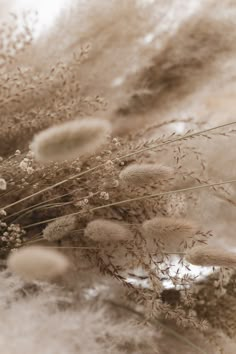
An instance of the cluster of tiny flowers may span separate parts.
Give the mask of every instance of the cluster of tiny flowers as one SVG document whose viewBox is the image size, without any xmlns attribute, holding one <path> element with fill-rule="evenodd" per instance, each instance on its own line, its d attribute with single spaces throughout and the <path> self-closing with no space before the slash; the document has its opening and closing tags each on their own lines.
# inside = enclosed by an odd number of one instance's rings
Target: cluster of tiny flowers
<svg viewBox="0 0 236 354">
<path fill-rule="evenodd" d="M 121 144 L 117 138 L 113 138 L 112 141 L 112 143 L 116 146 L 114 147 L 118 148 L 122 145 Z"/>
<path fill-rule="evenodd" d="M 84 199 L 79 201 L 74 204 L 76 207 L 84 208 L 88 207 L 89 200 L 86 198 Z"/>
<path fill-rule="evenodd" d="M 107 171 L 111 171 L 114 167 L 114 163 L 110 160 L 108 160 L 105 165 L 105 170 Z"/>
<path fill-rule="evenodd" d="M 100 199 L 107 200 L 109 200 L 109 193 L 105 192 L 101 192 L 100 195 Z"/>
<path fill-rule="evenodd" d="M 19 167 L 28 174 L 32 174 L 34 172 L 34 168 L 32 167 L 33 159 L 33 153 L 29 152 L 25 158 L 20 162 Z"/>
<path fill-rule="evenodd" d="M 17 224 L 12 224 L 8 225 L 4 222 L 0 220 L 0 243 L 1 251 L 5 251 L 20 247 L 22 243 L 24 240 L 25 231 Z M 3 212 L 5 211 L 0 211 Z"/>
</svg>

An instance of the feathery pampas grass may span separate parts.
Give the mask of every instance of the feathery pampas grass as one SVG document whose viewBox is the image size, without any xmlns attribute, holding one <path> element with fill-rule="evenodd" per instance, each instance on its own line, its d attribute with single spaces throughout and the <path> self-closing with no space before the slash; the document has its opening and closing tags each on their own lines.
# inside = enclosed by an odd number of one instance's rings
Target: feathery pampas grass
<svg viewBox="0 0 236 354">
<path fill-rule="evenodd" d="M 58 276 L 63 275 L 67 270 L 69 266 L 69 262 L 67 258 L 62 254 L 57 251 L 52 249 L 35 246 L 23 248 L 10 254 L 7 261 L 8 268 L 14 273 L 26 280 L 42 280 L 47 281 L 52 280 Z"/>
<path fill-rule="evenodd" d="M 76 120 L 49 128 L 41 132 L 35 136 L 31 144 L 31 148 L 35 155 L 36 159 L 43 162 L 56 161 L 71 160 L 75 158 L 78 158 L 84 155 L 91 155 L 94 153 L 105 143 L 107 136 L 110 132 L 110 125 L 108 121 L 93 118 L 85 120 Z"/>
</svg>

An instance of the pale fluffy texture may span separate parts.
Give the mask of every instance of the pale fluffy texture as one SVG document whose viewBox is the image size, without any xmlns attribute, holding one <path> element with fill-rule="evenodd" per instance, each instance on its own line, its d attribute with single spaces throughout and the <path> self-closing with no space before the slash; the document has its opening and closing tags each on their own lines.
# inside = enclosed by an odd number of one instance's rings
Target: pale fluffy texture
<svg viewBox="0 0 236 354">
<path fill-rule="evenodd" d="M 5 320 L 0 322 L 0 352 L 6 354 L 75 354 L 79 353 L 84 354 L 123 354 L 127 353 L 142 354 L 144 349 L 145 354 L 159 353 L 155 347 L 154 334 L 148 327 L 144 327 L 137 324 L 129 319 L 121 320 L 114 318 L 106 310 L 106 308 L 101 306 L 92 308 L 86 303 L 80 306 L 78 300 L 75 308 L 71 304 L 72 298 L 70 294 L 65 292 L 54 286 L 36 282 L 33 286 L 37 287 L 37 291 L 34 291 L 19 280 L 5 272 L 0 272 L 0 310 L 1 318 Z"/>
<path fill-rule="evenodd" d="M 161 244 L 159 245 L 164 247 L 165 251 L 176 252 L 183 248 L 184 244 L 183 243 L 191 240 L 197 230 L 196 225 L 190 220 L 185 219 L 181 218 L 165 217 L 155 217 L 155 218 L 145 221 L 142 226 L 143 234 L 145 238 L 151 246 L 155 240 Z"/>
<path fill-rule="evenodd" d="M 162 182 L 169 180 L 172 176 L 173 178 L 173 172 L 171 168 L 164 166 L 156 164 L 132 164 L 121 171 L 120 175 L 120 179 L 129 184 L 134 185 L 144 185 L 144 186 L 149 183 L 164 183 Z"/>
<path fill-rule="evenodd" d="M 70 232 L 74 230 L 76 226 L 76 217 L 72 215 L 73 216 L 69 215 L 70 216 L 65 216 L 58 219 L 48 224 L 46 228 L 43 231 L 43 238 L 44 238 L 49 241 L 55 241 L 60 240 L 67 236 Z"/>
<path fill-rule="evenodd" d="M 217 247 L 206 246 L 204 247 L 198 247 L 194 248 L 187 253 L 186 260 L 190 263 L 195 265 L 206 266 L 217 266 L 231 268 L 236 268 L 236 252 L 230 252 L 226 250 L 221 247 L 217 248 Z"/>
<path fill-rule="evenodd" d="M 31 146 L 32 150 L 35 154 L 36 159 L 43 162 L 69 160 L 80 157 L 84 155 L 90 155 L 97 151 L 101 145 L 105 142 L 107 134 L 110 134 L 110 125 L 108 121 L 92 118 L 94 119 L 80 120 L 76 120 L 51 127 L 41 132 L 35 136 Z"/>
<path fill-rule="evenodd" d="M 34 246 L 22 248 L 10 254 L 7 261 L 7 265 L 12 272 L 19 275 L 24 279 L 29 280 L 43 280 L 48 281 L 53 279 L 58 276 L 62 275 L 68 270 L 69 266 L 69 262 L 67 258 L 62 254 L 56 250 L 44 247 Z"/>
<path fill-rule="evenodd" d="M 200 129 L 199 122 L 205 120 L 209 127 L 224 121 L 232 121 L 235 116 L 235 22 L 236 2 L 231 0 L 153 1 L 145 1 L 152 6 L 138 8 L 135 1 L 88 0 L 78 1 L 79 7 L 68 17 L 64 11 L 59 24 L 49 39 L 42 40 L 41 45 L 36 44 L 31 53 L 27 52 L 23 62 L 21 55 L 17 56 L 19 67 L 27 68 L 29 63 L 35 65 L 36 71 L 32 70 L 26 78 L 31 83 L 30 79 L 36 73 L 51 69 L 59 58 L 69 62 L 69 66 L 73 68 L 76 81 L 81 87 L 71 99 L 70 94 L 63 100 L 59 97 L 54 104 L 55 92 L 61 88 L 56 80 L 49 82 L 42 75 L 43 85 L 36 79 L 35 97 L 26 91 L 26 98 L 16 95 L 17 101 L 8 103 L 8 89 L 1 113 L 2 123 L 0 137 L 1 153 L 5 155 L 13 153 L 16 148 L 24 148 L 35 133 L 51 124 L 62 122 L 65 118 L 64 110 L 60 113 L 61 108 L 77 103 L 76 109 L 72 109 L 72 118 L 77 116 L 73 113 L 79 110 L 79 116 L 85 116 L 79 95 L 83 93 L 86 97 L 102 94 L 109 102 L 108 116 L 112 118 L 118 132 L 132 131 L 145 121 L 155 120 L 166 121 L 177 118 L 193 117 L 196 130 Z M 60 297 L 58 290 L 44 287 L 45 292 L 37 295 L 17 298 L 15 278 L 0 275 L 0 314 L 2 319 L 0 327 L 0 352 L 6 354 L 63 354 L 86 353 L 99 354 L 118 353 L 110 339 L 114 332 L 139 339 L 146 344 L 145 340 L 149 341 L 149 336 L 127 328 L 127 321 L 118 327 L 110 323 L 103 310 L 90 310 L 86 308 L 59 310 L 55 303 Z M 204 191 L 199 206 L 194 204 L 188 211 L 206 228 L 215 232 L 215 238 L 224 245 L 229 238 L 235 246 L 235 207 L 223 200 L 217 200 Z M 235 177 L 235 145 L 230 138 L 221 144 L 217 141 L 217 149 L 208 142 L 197 142 L 197 148 L 201 148 L 213 156 L 207 159 L 213 170 L 214 181 Z M 178 339 L 171 341 L 169 336 L 163 339 L 162 354 L 194 354 L 200 352 L 182 344 Z M 78 67 L 71 66 L 70 54 L 80 51 L 81 46 L 86 47 L 91 41 L 91 47 L 86 60 Z M 139 350 L 135 349 L 133 353 L 154 354 L 154 349 L 149 350 L 146 345 Z M 181 123 L 171 126 L 181 132 L 193 127 Z M 64 159 L 65 155 L 55 147 L 54 152 L 57 159 Z M 170 203 L 171 213 L 179 209 L 180 202 Z M 96 340 L 101 331 L 106 333 L 106 342 Z M 225 344 L 225 352 L 235 354 L 235 342 L 230 349 Z M 19 89 L 16 94 L 23 93 L 24 86 L 23 81 L 19 81 Z M 202 338 L 196 338 L 194 342 L 203 348 Z M 216 354 L 216 349 L 211 347 L 205 352 Z M 189 10 L 195 4 L 200 6 L 200 10 Z M 91 274 L 86 274 L 88 283 L 92 283 Z M 177 238 L 173 238 L 174 251 Z M 12 73 L 11 66 L 5 73 Z M 235 199 L 235 191 L 229 195 Z M 48 159 L 49 154 L 45 152 L 44 157 Z M 118 352 L 125 354 L 124 348 Z M 193 163 L 193 170 L 198 170 Z M 71 82 L 68 74 L 67 81 Z M 118 342 L 123 340 L 121 335 Z"/>
<path fill-rule="evenodd" d="M 94 240 L 95 241 L 109 241 L 113 242 L 117 241 L 128 240 L 132 238 L 132 234 L 128 227 L 120 223 L 109 220 L 100 219 L 96 219 L 88 224 L 85 230 L 85 236 L 90 238 Z"/>
</svg>

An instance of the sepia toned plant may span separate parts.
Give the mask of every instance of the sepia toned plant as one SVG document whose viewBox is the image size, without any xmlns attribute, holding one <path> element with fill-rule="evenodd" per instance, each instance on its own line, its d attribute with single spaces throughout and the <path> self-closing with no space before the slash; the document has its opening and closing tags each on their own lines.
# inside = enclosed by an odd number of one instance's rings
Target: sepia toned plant
<svg viewBox="0 0 236 354">
<path fill-rule="evenodd" d="M 2 25 L 2 36 L 6 36 L 7 47 L 1 48 L 0 81 L 0 112 L 2 123 L 0 138 L 0 220 L 1 288 L 0 307 L 10 329 L 0 328 L 4 338 L 0 343 L 1 352 L 9 354 L 19 350 L 25 353 L 50 351 L 60 353 L 130 353 L 141 354 L 224 353 L 224 347 L 229 348 L 236 335 L 234 317 L 236 313 L 235 284 L 235 253 L 222 248 L 222 243 L 232 247 L 235 224 L 236 170 L 234 157 L 236 122 L 232 120 L 220 123 L 204 122 L 199 119 L 160 117 L 164 106 L 190 94 L 187 89 L 200 85 L 197 80 L 187 82 L 188 75 L 202 74 L 214 64 L 209 47 L 222 58 L 223 53 L 233 53 L 229 39 L 216 50 L 213 28 L 222 35 L 225 22 L 207 16 L 206 12 L 214 6 L 214 0 L 183 21 L 172 37 L 164 38 L 165 31 L 157 30 L 155 22 L 169 6 L 177 11 L 175 1 L 160 2 L 90 1 L 84 7 L 78 3 L 70 24 L 67 28 L 62 17 L 58 22 L 64 37 L 60 46 L 54 29 L 45 39 L 35 40 L 33 27 L 24 26 L 16 45 L 13 39 L 19 17 L 13 16 L 14 26 Z M 21 335 L 17 321 L 22 324 L 30 345 L 20 340 Z M 199 22 L 205 24 L 194 37 L 194 30 Z M 121 28 L 129 17 L 128 34 Z M 49 46 L 47 54 L 45 48 L 55 40 L 55 52 Z M 151 110 L 157 111 L 158 117 L 148 117 Z M 10 342 L 11 330 L 16 338 L 15 344 Z M 188 41 L 182 43 L 174 40 L 180 36 Z M 161 37 L 163 48 L 158 50 L 157 42 Z M 179 123 L 185 124 L 181 134 L 177 128 Z M 152 29 L 153 36 L 151 42 L 146 37 Z M 73 33 L 66 34 L 65 28 L 75 29 Z M 114 69 L 115 53 L 120 55 Z M 157 97 L 161 99 L 159 108 L 155 105 Z M 103 52 L 99 48 L 98 43 L 103 43 Z M 196 54 L 203 44 L 205 49 Z M 30 21 L 30 12 L 24 19 Z M 77 19 L 82 20 L 78 30 Z M 141 44 L 144 35 L 147 44 Z M 206 23 L 211 25 L 208 34 Z"/>
<path fill-rule="evenodd" d="M 87 121 L 73 121 L 50 128 L 38 134 L 34 139 L 31 145 L 32 150 L 37 160 L 45 162 L 52 161 L 58 161 L 76 158 L 76 157 L 87 154 L 91 154 L 98 149 L 106 138 L 106 136 L 109 132 L 109 123 L 98 119 L 91 119 Z"/>
<path fill-rule="evenodd" d="M 25 280 L 44 280 L 48 281 L 62 274 L 68 269 L 69 263 L 65 257 L 58 252 L 54 250 L 44 249 L 34 246 L 29 247 L 21 249 L 17 252 L 12 253 L 8 259 L 7 263 L 8 267 L 13 273 L 18 274 Z"/>
</svg>

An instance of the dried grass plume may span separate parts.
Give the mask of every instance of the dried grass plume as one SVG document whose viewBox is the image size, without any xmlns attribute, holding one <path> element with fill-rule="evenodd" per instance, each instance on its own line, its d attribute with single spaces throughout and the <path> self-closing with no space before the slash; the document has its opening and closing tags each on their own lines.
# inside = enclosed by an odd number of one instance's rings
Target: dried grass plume
<svg viewBox="0 0 236 354">
<path fill-rule="evenodd" d="M 100 219 L 98 219 L 93 221 L 88 224 L 85 230 L 85 236 L 90 238 L 94 240 L 95 241 L 117 241 L 128 240 L 132 238 L 132 234 L 130 230 L 125 226 L 117 222 L 108 220 Z"/>
<path fill-rule="evenodd" d="M 65 216 L 60 218 L 59 218 L 52 222 L 48 224 L 46 228 L 43 231 L 43 237 L 47 240 L 52 242 L 55 241 L 60 240 L 64 238 L 72 231 L 76 228 L 76 217 L 72 215 Z"/>
<path fill-rule="evenodd" d="M 166 250 L 175 251 L 179 250 L 181 244 L 185 241 L 192 238 L 192 237 L 196 231 L 196 226 L 189 220 L 183 218 L 161 217 L 155 217 L 155 218 L 145 221 L 142 225 L 143 234 L 146 239 L 153 240 L 159 240 Z"/>
<path fill-rule="evenodd" d="M 159 182 L 170 179 L 173 175 L 173 172 L 171 168 L 164 166 L 156 164 L 132 164 L 121 171 L 120 175 L 120 179 L 127 183 L 127 184 L 134 185 L 144 185 L 148 183 Z"/>
<path fill-rule="evenodd" d="M 75 120 L 51 127 L 41 132 L 35 136 L 31 145 L 31 149 L 35 154 L 36 159 L 43 162 L 69 160 L 80 157 L 84 155 L 91 155 L 98 150 L 105 141 L 107 136 L 110 132 L 110 126 L 109 122 L 101 119 L 93 118 L 94 119 Z"/>
<path fill-rule="evenodd" d="M 30 246 L 32 247 L 22 248 L 15 252 L 10 254 L 7 261 L 8 268 L 14 273 L 18 275 L 25 280 L 30 281 L 35 280 L 48 281 L 53 279 L 65 273 L 69 266 L 69 262 L 66 257 L 57 251 L 52 249 L 48 249 L 37 246 Z"/>
<path fill-rule="evenodd" d="M 229 252 L 223 249 L 209 246 L 206 246 L 202 247 L 198 247 L 194 248 L 191 250 L 189 250 L 185 258 L 190 263 L 194 265 L 205 266 L 218 266 L 223 267 L 232 268 L 236 267 L 236 253 L 234 252 Z"/>
</svg>

